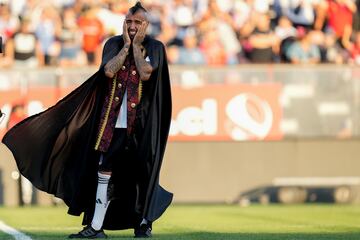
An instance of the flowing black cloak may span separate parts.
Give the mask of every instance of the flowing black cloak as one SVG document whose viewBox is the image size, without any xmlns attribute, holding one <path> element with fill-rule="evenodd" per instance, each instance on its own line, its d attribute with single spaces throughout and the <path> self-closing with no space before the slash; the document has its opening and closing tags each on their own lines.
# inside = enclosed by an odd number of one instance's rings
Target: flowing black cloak
<svg viewBox="0 0 360 240">
<path fill-rule="evenodd" d="M 116 36 L 109 39 L 104 46 L 102 62 L 99 70 L 79 87 L 61 100 L 55 105 L 43 112 L 25 119 L 7 132 L 2 141 L 12 152 L 20 172 L 39 189 L 63 199 L 69 208 L 68 213 L 77 216 L 84 212 L 83 224 L 90 223 L 94 209 L 97 181 L 97 174 L 99 155 L 94 149 L 98 127 L 101 108 L 109 79 L 104 74 L 103 66 L 119 52 L 123 45 L 122 36 Z M 143 83 L 143 91 L 141 101 L 137 108 L 137 113 L 135 133 L 131 138 L 131 146 L 126 155 L 127 162 L 136 163 L 134 169 L 144 169 L 139 173 L 128 173 L 125 179 L 122 175 L 123 171 L 114 169 L 112 176 L 113 193 L 114 197 L 109 206 L 104 222 L 104 229 L 118 229 L 133 228 L 143 216 L 150 221 L 157 220 L 170 204 L 172 200 L 172 194 L 163 189 L 159 184 L 159 175 L 168 135 L 171 118 L 171 96 L 169 74 L 165 50 L 162 43 L 146 36 L 143 44 L 151 61 L 154 70 L 149 80 Z M 147 179 L 146 187 L 140 190 L 145 193 L 143 206 L 138 206 L 139 190 L 134 181 L 138 174 Z"/>
</svg>

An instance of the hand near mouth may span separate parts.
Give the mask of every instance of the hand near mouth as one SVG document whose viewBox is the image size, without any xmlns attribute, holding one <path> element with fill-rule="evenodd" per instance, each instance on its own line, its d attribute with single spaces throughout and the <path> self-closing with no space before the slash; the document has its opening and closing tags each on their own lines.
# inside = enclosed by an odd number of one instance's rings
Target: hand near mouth
<svg viewBox="0 0 360 240">
<path fill-rule="evenodd" d="M 145 21 L 143 21 L 136 34 L 135 35 L 134 39 L 133 40 L 133 45 L 140 46 L 143 41 L 145 37 L 146 31 L 147 28 L 149 23 Z"/>
<path fill-rule="evenodd" d="M 131 44 L 131 39 L 128 32 L 128 27 L 126 21 L 124 21 L 123 28 L 123 34 L 124 46 L 127 46 L 129 48 Z"/>
</svg>

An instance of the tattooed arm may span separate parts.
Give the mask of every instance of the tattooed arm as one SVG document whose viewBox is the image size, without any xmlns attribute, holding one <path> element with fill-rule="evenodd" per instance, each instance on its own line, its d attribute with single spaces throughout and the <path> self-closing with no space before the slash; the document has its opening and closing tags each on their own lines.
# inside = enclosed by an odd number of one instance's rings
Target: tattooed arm
<svg viewBox="0 0 360 240">
<path fill-rule="evenodd" d="M 105 66 L 105 75 L 110 78 L 113 78 L 115 75 L 119 70 L 123 64 L 125 60 L 129 50 L 130 46 L 124 45 L 124 46 L 119 53 L 108 62 Z"/>
<path fill-rule="evenodd" d="M 104 68 L 105 70 L 105 75 L 110 78 L 113 78 L 115 75 L 119 70 L 123 64 L 129 52 L 129 49 L 131 45 L 131 40 L 128 33 L 127 29 L 127 25 L 125 21 L 124 22 L 123 29 L 123 33 L 124 45 L 120 52 L 107 63 Z"/>
<path fill-rule="evenodd" d="M 150 77 L 153 70 L 152 66 L 145 60 L 141 50 L 141 44 L 143 41 L 145 37 L 146 29 L 149 23 L 144 21 L 135 36 L 133 42 L 133 53 L 136 67 L 138 71 L 140 76 L 140 80 L 144 81 L 149 80 Z"/>
</svg>

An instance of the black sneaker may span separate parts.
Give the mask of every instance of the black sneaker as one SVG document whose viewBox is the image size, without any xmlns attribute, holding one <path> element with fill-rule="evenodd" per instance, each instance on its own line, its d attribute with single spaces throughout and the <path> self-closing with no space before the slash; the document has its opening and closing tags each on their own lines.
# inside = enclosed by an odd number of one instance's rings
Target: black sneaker
<svg viewBox="0 0 360 240">
<path fill-rule="evenodd" d="M 68 238 L 75 238 L 90 239 L 103 238 L 107 238 L 107 236 L 102 229 L 98 230 L 93 229 L 90 224 L 89 226 L 84 227 L 84 229 L 78 233 L 69 235 Z"/>
<path fill-rule="evenodd" d="M 146 224 L 142 224 L 139 228 L 135 228 L 134 231 L 135 236 L 133 237 L 138 238 L 151 238 L 152 236 L 152 232 L 151 234 L 152 228 L 152 224 L 150 223 Z"/>
</svg>

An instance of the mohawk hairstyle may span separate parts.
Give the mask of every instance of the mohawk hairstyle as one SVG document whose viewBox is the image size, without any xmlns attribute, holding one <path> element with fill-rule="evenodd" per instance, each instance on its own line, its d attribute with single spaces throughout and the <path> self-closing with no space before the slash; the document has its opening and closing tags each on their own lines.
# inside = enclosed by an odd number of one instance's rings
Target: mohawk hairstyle
<svg viewBox="0 0 360 240">
<path fill-rule="evenodd" d="M 129 10 L 132 15 L 136 13 L 137 11 L 141 10 L 145 12 L 147 12 L 147 11 L 142 5 L 140 1 L 138 1 L 134 6 L 129 9 Z"/>
</svg>

